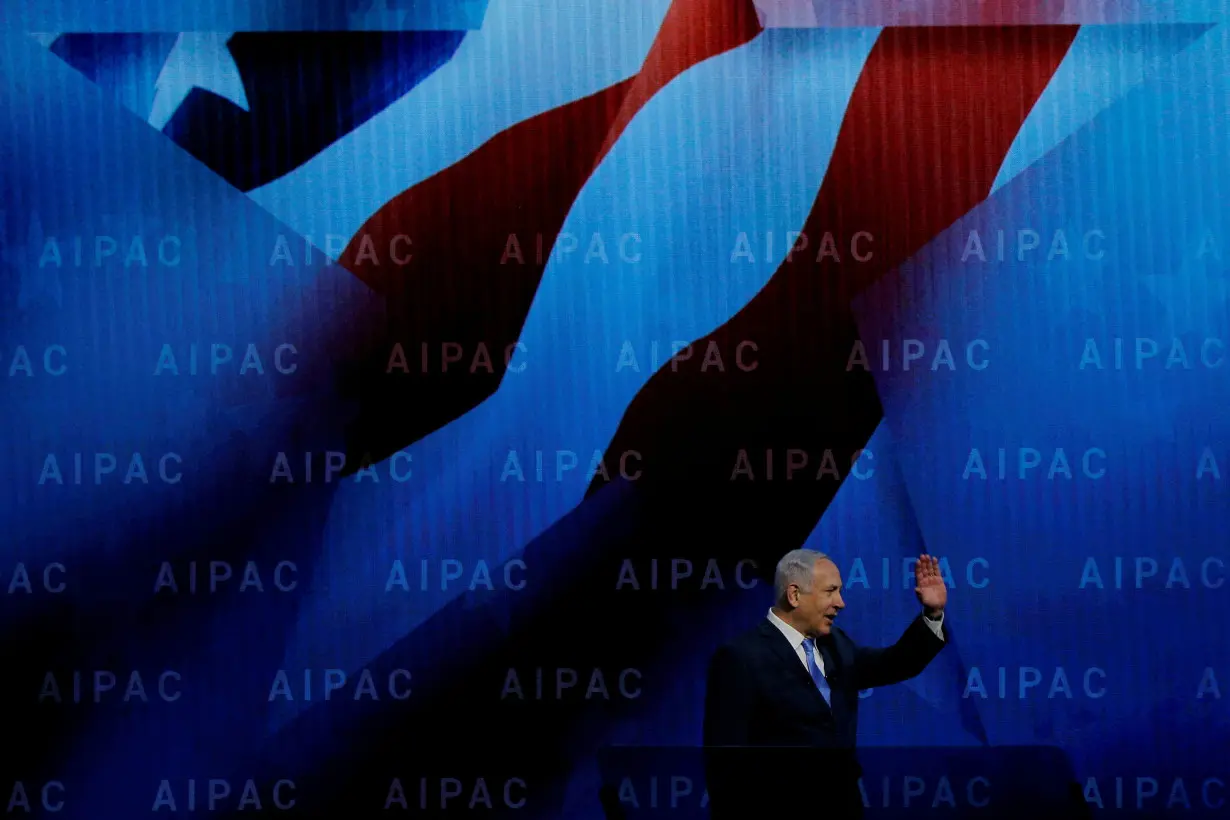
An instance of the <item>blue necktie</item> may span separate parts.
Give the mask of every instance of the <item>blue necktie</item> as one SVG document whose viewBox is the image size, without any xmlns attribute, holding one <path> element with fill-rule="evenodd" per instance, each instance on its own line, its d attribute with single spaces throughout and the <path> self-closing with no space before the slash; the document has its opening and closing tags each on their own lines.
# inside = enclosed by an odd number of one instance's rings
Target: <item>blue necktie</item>
<svg viewBox="0 0 1230 820">
<path fill-rule="evenodd" d="M 831 692 L 830 687 L 824 675 L 821 671 L 815 659 L 815 651 L 814 642 L 810 639 L 803 641 L 808 669 L 812 678 L 825 701 L 831 706 Z"/>
</svg>

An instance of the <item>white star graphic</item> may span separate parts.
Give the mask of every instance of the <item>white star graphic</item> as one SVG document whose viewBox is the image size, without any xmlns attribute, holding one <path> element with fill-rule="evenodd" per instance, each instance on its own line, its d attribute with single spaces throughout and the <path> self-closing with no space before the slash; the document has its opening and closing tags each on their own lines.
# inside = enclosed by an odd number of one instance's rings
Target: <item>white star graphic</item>
<svg viewBox="0 0 1230 820">
<path fill-rule="evenodd" d="M 202 88 L 230 101 L 243 110 L 248 112 L 249 106 L 241 76 L 227 45 L 233 34 L 222 32 L 182 32 L 178 37 L 155 83 L 156 93 L 147 122 L 160 131 L 170 120 L 193 88 Z"/>
</svg>

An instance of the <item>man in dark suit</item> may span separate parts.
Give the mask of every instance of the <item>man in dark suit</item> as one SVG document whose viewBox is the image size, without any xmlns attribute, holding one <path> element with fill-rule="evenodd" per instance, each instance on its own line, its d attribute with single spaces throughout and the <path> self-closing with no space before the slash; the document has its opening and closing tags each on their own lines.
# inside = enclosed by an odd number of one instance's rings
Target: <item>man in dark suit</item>
<svg viewBox="0 0 1230 820">
<path fill-rule="evenodd" d="M 935 557 L 920 555 L 915 569 L 916 593 L 923 610 L 894 645 L 884 648 L 859 647 L 833 623 L 844 608 L 840 571 L 823 553 L 799 549 L 786 554 L 777 565 L 775 577 L 776 602 L 761 623 L 717 649 L 709 667 L 703 732 L 713 817 L 747 817 L 773 809 L 772 802 L 790 799 L 781 789 L 802 788 L 822 800 L 827 816 L 858 817 L 864 806 L 857 782 L 862 770 L 855 755 L 859 691 L 900 682 L 918 675 L 945 645 L 943 615 L 948 595 Z"/>
</svg>

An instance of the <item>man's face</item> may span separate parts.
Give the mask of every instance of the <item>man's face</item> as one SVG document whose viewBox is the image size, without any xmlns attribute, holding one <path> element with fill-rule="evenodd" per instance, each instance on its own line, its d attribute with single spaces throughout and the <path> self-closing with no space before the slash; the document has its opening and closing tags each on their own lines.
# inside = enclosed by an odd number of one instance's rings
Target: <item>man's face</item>
<svg viewBox="0 0 1230 820">
<path fill-rule="evenodd" d="M 805 627 L 805 633 L 813 637 L 828 636 L 831 632 L 833 620 L 846 605 L 841 595 L 842 583 L 840 573 L 835 564 L 828 560 L 822 560 L 815 563 L 811 588 L 807 590 L 793 589 L 791 599 L 797 594 L 796 617 Z"/>
</svg>

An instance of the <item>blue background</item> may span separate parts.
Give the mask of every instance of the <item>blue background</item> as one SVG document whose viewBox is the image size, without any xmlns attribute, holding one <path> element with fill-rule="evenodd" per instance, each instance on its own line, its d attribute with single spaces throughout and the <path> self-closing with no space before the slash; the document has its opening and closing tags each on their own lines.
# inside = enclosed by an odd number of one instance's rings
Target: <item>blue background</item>
<svg viewBox="0 0 1230 820">
<path fill-rule="evenodd" d="M 401 18 L 365 40 L 253 42 L 263 62 L 230 61 L 236 43 L 192 61 L 190 31 L 363 30 L 342 13 L 219 5 L 151 25 L 70 5 L 0 14 L 0 128 L 4 153 L 0 347 L 4 372 L 0 510 L 6 705 L 17 721 L 2 782 L 65 783 L 62 817 L 120 817 L 150 810 L 161 780 L 225 778 L 232 784 L 295 779 L 298 813 L 380 810 L 391 773 L 497 779 L 520 770 L 535 797 L 514 816 L 599 817 L 600 748 L 699 744 L 706 661 L 716 645 L 761 617 L 772 599 L 767 561 L 753 589 L 732 583 L 739 546 L 689 542 L 686 524 L 659 534 L 637 561 L 722 556 L 725 590 L 599 591 L 652 515 L 632 480 L 587 493 L 586 462 L 605 448 L 654 370 L 640 350 L 703 336 L 738 313 L 774 276 L 786 247 L 751 263 L 730 257 L 738 232 L 800 230 L 823 181 L 845 109 L 880 29 L 772 29 L 689 68 L 641 106 L 568 207 L 563 232 L 606 239 L 609 264 L 553 255 L 519 331 L 524 367 L 483 401 L 373 466 L 379 481 L 318 477 L 323 451 L 343 451 L 361 408 L 342 383 L 370 328 L 391 320 L 387 299 L 320 250 L 326 233 L 350 239 L 389 199 L 445 170 L 515 124 L 635 77 L 667 15 L 667 0 L 630 11 L 600 0 L 553 12 L 540 3 L 490 0 Z M 970 747 L 1059 746 L 1083 789 L 1095 778 L 1110 814 L 1156 814 L 1181 776 L 1197 813 L 1202 779 L 1230 780 L 1230 708 L 1207 676 L 1228 684 L 1229 366 L 1201 366 L 1204 339 L 1227 340 L 1228 35 L 1214 13 L 1186 25 L 1083 26 L 1016 136 L 988 198 L 853 301 L 859 331 L 875 361 L 882 339 L 897 356 L 906 340 L 951 342 L 957 369 L 880 369 L 873 374 L 884 416 L 870 440 L 872 478 L 846 478 L 802 545 L 832 554 L 847 581 L 845 629 L 865 644 L 891 643 L 918 609 L 902 560 L 925 552 L 941 556 L 950 588 L 950 645 L 917 680 L 864 695 L 859 731 L 862 746 Z M 602 668 L 610 697 L 519 704 L 499 700 L 507 669 Z M 51 669 L 66 695 L 72 670 L 140 671 L 150 702 L 58 703 L 38 698 Z M 153 375 L 164 344 L 184 363 L 189 345 L 230 344 L 236 358 L 216 376 Z M 278 669 L 300 688 L 304 670 L 345 670 L 344 703 L 269 698 Z M 1080 367 L 1089 338 L 1109 364 L 1115 338 L 1157 340 L 1163 352 L 1140 367 Z M 551 637 L 613 606 L 626 639 L 586 644 Z M 187 562 L 228 561 L 236 576 L 217 594 L 184 593 Z M 1113 810 L 1114 777 L 1159 779 L 1162 796 Z M 992 253 L 997 231 L 1036 230 L 1042 249 L 1000 261 Z M 184 102 L 161 130 L 146 122 L 160 87 L 176 87 Z M 552 450 L 575 452 L 581 467 L 557 481 L 550 471 Z M 398 668 L 411 672 L 413 695 L 396 701 L 384 682 Z M 353 701 L 359 670 L 372 669 L 380 701 Z M 115 454 L 119 471 L 95 484 L 90 453 Z M 294 485 L 267 480 L 278 453 L 290 453 Z M 1044 464 L 1022 479 L 1015 465 L 1021 447 L 1039 450 Z M 153 592 L 161 564 L 172 561 L 181 592 Z M 619 258 L 613 242 L 628 231 L 640 237 L 636 262 Z M 96 236 L 116 238 L 120 256 L 91 264 Z M 987 342 L 987 369 L 962 366 L 971 340 Z M 621 669 L 637 668 L 638 697 L 620 697 L 616 681 Z M 257 347 L 266 373 L 237 374 L 247 344 Z M 181 698 L 160 701 L 155 681 L 175 669 Z M 122 482 L 131 454 L 140 453 L 151 481 Z M 623 341 L 638 350 L 639 373 L 614 368 Z M 396 559 L 412 578 L 410 593 L 386 589 Z M 239 592 L 237 579 L 252 560 L 265 589 Z M 277 375 L 272 355 L 293 343 L 295 373 Z M 294 590 L 273 587 L 278 562 L 294 562 Z M 1192 367 L 1165 366 L 1172 340 L 1183 341 Z M 150 264 L 120 263 L 133 238 L 141 238 Z M 289 239 L 296 265 L 269 264 L 280 237 Z M 179 483 L 158 480 L 157 462 L 174 452 Z M 1073 475 L 1045 475 L 1054 450 L 1064 450 Z M 44 372 L 43 351 L 63 347 L 65 372 Z M 49 564 L 62 565 L 63 591 L 41 589 Z M 1069 258 L 1045 259 L 1056 231 L 1069 240 Z M 1101 450 L 1098 478 L 1081 473 L 1081 453 Z M 241 135 L 211 112 L 247 110 Z M 705 517 L 704 492 L 681 498 L 688 516 Z M 1136 560 L 1156 560 L 1159 574 L 1135 585 Z M 533 451 L 548 451 L 546 481 L 533 480 Z M 962 258 L 976 230 L 990 261 Z M 981 452 L 988 478 L 966 475 L 971 449 Z M 300 481 L 305 450 L 317 454 L 315 482 Z M 1190 586 L 1166 584 L 1173 561 L 1182 560 Z M 1037 669 L 1041 685 L 1018 693 L 1020 669 Z M 1100 258 L 1083 258 L 1080 242 L 1098 230 Z M 1101 570 L 1103 589 L 1080 584 L 1089 561 Z M 174 263 L 157 262 L 161 238 L 175 237 Z M 482 561 L 495 589 L 466 585 Z M 1220 478 L 1199 471 L 1205 447 L 1217 458 Z M 70 479 L 74 452 L 87 454 L 82 484 Z M 530 481 L 506 480 L 513 450 Z M 12 367 L 18 345 L 29 353 L 33 374 Z M 85 237 L 85 262 L 71 262 L 73 238 Z M 34 591 L 9 583 L 20 562 Z M 50 453 L 66 480 L 45 480 Z M 462 577 L 440 588 L 445 561 Z M 1058 669 L 1072 692 L 1049 692 Z M 321 66 L 353 66 L 335 82 Z"/>
</svg>

